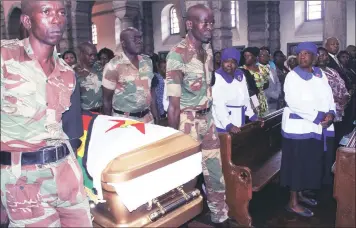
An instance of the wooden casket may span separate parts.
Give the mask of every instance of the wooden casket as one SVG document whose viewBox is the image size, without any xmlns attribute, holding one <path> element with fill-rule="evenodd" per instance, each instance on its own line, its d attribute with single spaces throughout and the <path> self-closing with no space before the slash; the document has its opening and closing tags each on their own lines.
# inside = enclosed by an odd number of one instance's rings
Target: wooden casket
<svg viewBox="0 0 356 228">
<path fill-rule="evenodd" d="M 93 176 L 94 188 L 86 186 L 87 190 L 97 190 L 88 193 L 92 197 L 91 206 L 94 227 L 177 227 L 187 222 L 202 212 L 203 206 L 203 200 L 199 190 L 195 188 L 197 175 L 201 172 L 201 155 L 199 143 L 189 136 L 177 131 L 152 143 L 137 147 L 126 147 L 122 144 L 122 148 L 135 148 L 124 153 L 120 153 L 107 164 L 101 173 L 100 179 L 102 188 L 100 194 L 95 187 L 95 178 L 93 172 L 97 167 L 91 168 L 96 165 L 95 160 L 100 160 L 100 156 L 105 157 L 105 150 L 97 152 L 101 154 L 95 157 L 89 153 L 86 162 L 80 161 L 88 176 Z M 145 124 L 146 128 L 145 134 L 152 134 L 153 130 L 149 128 L 161 129 L 155 133 L 162 134 L 159 132 L 169 129 L 161 126 Z M 112 120 L 117 117 L 98 116 L 102 122 L 97 124 L 102 126 L 105 118 Z M 141 144 L 145 136 L 139 136 L 136 143 Z M 127 134 L 117 137 L 128 142 Z M 115 129 L 122 132 L 130 130 L 127 126 L 123 129 Z M 92 131 L 89 143 L 96 137 Z M 87 147 L 95 150 L 95 146 L 91 144 Z M 137 129 L 131 128 L 131 132 Z M 136 122 L 130 121 L 131 124 Z"/>
</svg>

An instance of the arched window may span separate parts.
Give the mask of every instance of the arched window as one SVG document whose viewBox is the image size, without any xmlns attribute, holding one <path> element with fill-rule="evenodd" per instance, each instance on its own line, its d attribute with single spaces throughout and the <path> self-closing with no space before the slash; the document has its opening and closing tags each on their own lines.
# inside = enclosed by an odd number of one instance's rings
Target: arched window
<svg viewBox="0 0 356 228">
<path fill-rule="evenodd" d="M 305 20 L 308 21 L 314 20 L 318 20 L 322 19 L 323 15 L 323 1 L 306 1 L 305 4 Z"/>
<path fill-rule="evenodd" d="M 98 41 L 97 34 L 97 28 L 95 24 L 93 22 L 92 25 L 92 42 L 95 46 L 96 45 Z"/>
<path fill-rule="evenodd" d="M 175 7 L 173 5 L 170 10 L 170 33 L 171 35 L 178 34 L 180 32 L 179 27 L 179 23 Z"/>
<path fill-rule="evenodd" d="M 231 3 L 231 27 L 234 28 L 236 27 L 237 21 L 236 22 L 237 15 L 236 17 L 237 11 L 237 7 L 236 0 L 232 0 Z"/>
</svg>

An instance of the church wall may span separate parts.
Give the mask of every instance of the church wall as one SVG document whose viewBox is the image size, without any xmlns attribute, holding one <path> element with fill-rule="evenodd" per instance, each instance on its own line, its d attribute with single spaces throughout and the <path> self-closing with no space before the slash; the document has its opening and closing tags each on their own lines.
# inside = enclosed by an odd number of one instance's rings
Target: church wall
<svg viewBox="0 0 356 228">
<path fill-rule="evenodd" d="M 167 1 L 158 1 L 156 2 L 152 2 L 152 14 L 153 28 L 154 48 L 154 52 L 157 53 L 161 51 L 168 51 L 181 40 L 181 38 L 179 34 L 175 35 L 169 35 L 170 31 L 169 30 L 169 11 L 170 7 L 174 4 L 167 3 Z M 162 12 L 163 9 L 163 14 Z M 162 28 L 163 25 L 163 30 Z"/>
<path fill-rule="evenodd" d="M 356 43 L 356 22 L 355 24 L 356 18 L 356 1 L 348 1 L 346 2 L 347 12 L 347 45 L 355 45 Z"/>
<path fill-rule="evenodd" d="M 92 13 L 92 22 L 96 25 L 97 29 L 98 38 L 97 40 L 98 42 L 96 46 L 98 51 L 103 48 L 105 47 L 110 49 L 114 51 L 116 49 L 115 30 L 115 20 L 116 18 L 113 10 L 112 3 L 113 2 L 104 2 L 102 3 L 97 3 L 93 6 Z"/>
<path fill-rule="evenodd" d="M 304 1 L 280 1 L 280 30 L 281 46 L 281 50 L 287 55 L 287 43 L 291 43 L 307 41 L 322 41 L 323 37 L 323 24 L 322 20 L 309 22 L 304 22 Z"/>
<path fill-rule="evenodd" d="M 21 1 L 2 1 L 4 17 L 5 21 L 6 35 L 7 38 L 8 36 L 8 23 L 10 15 L 13 9 L 16 8 L 16 7 L 21 9 Z"/>
<path fill-rule="evenodd" d="M 169 35 L 169 10 L 172 5 L 173 4 L 162 1 L 158 1 L 156 2 L 152 2 L 153 27 L 154 45 L 155 49 L 154 52 L 157 53 L 161 51 L 168 51 L 181 40 L 180 34 L 174 35 Z M 247 35 L 247 1 L 239 1 L 238 13 L 239 17 L 237 20 L 237 24 L 236 28 L 233 28 L 232 35 L 233 33 L 232 44 L 234 46 L 247 46 L 248 42 Z"/>
</svg>

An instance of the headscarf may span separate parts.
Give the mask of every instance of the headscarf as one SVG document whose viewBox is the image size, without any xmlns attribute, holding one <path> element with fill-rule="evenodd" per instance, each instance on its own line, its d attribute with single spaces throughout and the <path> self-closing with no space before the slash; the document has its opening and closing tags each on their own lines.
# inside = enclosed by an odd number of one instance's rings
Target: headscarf
<svg viewBox="0 0 356 228">
<path fill-rule="evenodd" d="M 290 57 L 289 55 L 287 59 L 284 63 L 284 66 L 290 71 L 291 71 L 293 70 L 289 67 L 288 62 L 293 58 L 297 59 L 298 58 L 294 55 L 290 55 Z"/>
<path fill-rule="evenodd" d="M 298 66 L 293 69 L 294 73 L 295 71 L 302 79 L 306 80 L 310 80 L 313 76 L 320 77 L 321 79 L 322 75 L 320 68 L 316 67 L 313 67 L 313 72 L 307 72 Z M 296 54 L 298 54 L 304 50 L 304 51 L 308 51 L 314 54 L 315 55 L 317 55 L 317 47 L 314 43 L 310 42 L 303 42 L 299 44 L 298 45 L 295 50 L 296 52 Z"/>
<path fill-rule="evenodd" d="M 243 66 L 245 64 L 245 60 L 244 56 L 243 56 L 245 52 L 249 52 L 250 53 L 256 57 L 258 57 L 260 50 L 259 48 L 255 47 L 248 47 L 244 49 L 241 54 L 242 54 L 241 61 L 240 59 L 240 64 L 238 65 Z"/>
<path fill-rule="evenodd" d="M 243 52 L 243 53 L 248 52 L 255 56 L 256 57 L 258 57 L 260 50 L 259 48 L 255 47 L 248 47 L 244 49 Z"/>
<path fill-rule="evenodd" d="M 315 55 L 317 55 L 318 51 L 317 53 L 317 47 L 314 43 L 310 42 L 303 42 L 298 44 L 295 50 L 296 54 L 298 54 L 302 51 L 304 51 L 302 50 L 308 51 L 314 54 Z"/>
<path fill-rule="evenodd" d="M 224 61 L 231 58 L 232 59 L 236 60 L 238 64 L 240 60 L 240 58 L 241 56 L 239 51 L 235 48 L 231 47 L 232 48 L 225 48 L 222 52 L 221 57 L 221 61 Z"/>
<path fill-rule="evenodd" d="M 221 56 L 221 60 L 222 62 L 228 59 L 232 59 L 236 60 L 237 64 L 238 65 L 241 56 L 239 51 L 235 48 L 231 47 L 232 48 L 227 48 L 222 51 Z M 222 76 L 227 83 L 231 83 L 233 80 L 233 79 L 229 74 L 224 71 L 222 67 L 215 71 Z M 242 81 L 243 76 L 243 72 L 239 69 L 238 68 L 235 70 L 234 77 L 234 78 L 238 80 L 238 81 Z"/>
</svg>

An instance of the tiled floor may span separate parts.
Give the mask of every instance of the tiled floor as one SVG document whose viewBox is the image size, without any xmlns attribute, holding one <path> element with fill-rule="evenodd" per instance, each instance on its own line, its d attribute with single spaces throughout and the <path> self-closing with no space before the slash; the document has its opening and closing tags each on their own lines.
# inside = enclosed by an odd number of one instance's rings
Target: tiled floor
<svg viewBox="0 0 356 228">
<path fill-rule="evenodd" d="M 253 220 L 254 227 L 304 227 L 308 228 L 317 227 L 324 227 L 322 228 L 334 227 L 335 220 L 336 206 L 335 200 L 331 197 L 331 193 L 325 189 L 316 195 L 319 205 L 312 209 L 315 215 L 311 218 L 304 218 L 287 212 L 284 208 L 288 200 L 289 195 L 287 190 L 280 187 L 275 183 L 271 183 L 265 187 L 262 191 L 253 195 L 253 199 L 250 204 L 250 210 Z M 213 227 L 210 221 L 209 213 L 207 207 L 205 207 L 204 213 L 197 217 L 186 226 L 190 227 Z"/>
</svg>

